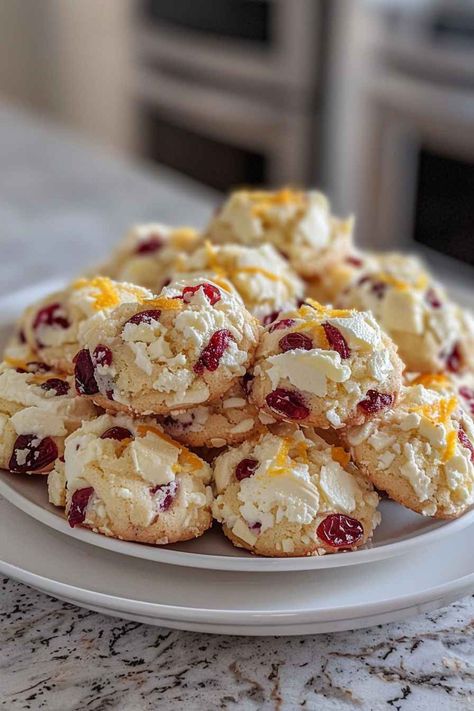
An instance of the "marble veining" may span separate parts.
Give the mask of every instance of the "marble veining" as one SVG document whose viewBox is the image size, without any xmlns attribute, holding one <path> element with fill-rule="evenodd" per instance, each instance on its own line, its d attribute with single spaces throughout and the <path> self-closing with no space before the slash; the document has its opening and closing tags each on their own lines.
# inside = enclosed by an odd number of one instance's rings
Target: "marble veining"
<svg viewBox="0 0 474 711">
<path fill-rule="evenodd" d="M 343 711 L 353 709 L 376 711 L 467 711 L 474 706 L 474 597 L 467 598 L 444 609 L 403 622 L 354 631 L 302 637 L 260 638 L 211 635 L 171 630 L 108 617 L 56 600 L 6 578 L 1 585 L 2 606 L 0 616 L 0 707 L 13 711 L 26 709 L 54 711 L 119 711 L 237 709 L 253 711 L 258 709 Z"/>
<path fill-rule="evenodd" d="M 303 637 L 263 638 L 216 636 L 163 629 L 108 617 L 54 599 L 7 578 L 1 582 L 0 609 L 0 707 L 8 711 L 45 709 L 49 711 L 146 711 L 230 709 L 342 711 L 354 709 L 364 711 L 468 711 L 474 707 L 474 598 L 467 598 L 444 609 L 403 622 L 356 631 Z M 204 224 L 218 196 L 168 171 L 136 168 L 91 147 L 62 131 L 5 107 L 0 107 L 0 249 L 0 293 L 45 279 L 74 273 L 102 257 L 131 222 L 158 219 L 172 223 Z"/>
</svg>

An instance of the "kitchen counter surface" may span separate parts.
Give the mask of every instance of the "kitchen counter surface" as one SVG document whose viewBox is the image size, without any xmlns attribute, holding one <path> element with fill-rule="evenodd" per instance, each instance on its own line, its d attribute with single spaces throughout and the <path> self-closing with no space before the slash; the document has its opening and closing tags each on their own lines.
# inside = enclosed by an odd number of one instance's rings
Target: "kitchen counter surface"
<svg viewBox="0 0 474 711">
<path fill-rule="evenodd" d="M 406 621 L 357 631 L 293 638 L 258 638 L 217 636 L 169 630 L 111 618 L 51 598 L 7 578 L 1 584 L 0 607 L 0 708 L 56 711 L 177 709 L 318 709 L 336 711 L 345 709 L 411 711 L 464 711 L 474 707 L 474 597 L 467 598 L 444 609 Z M 130 223 L 150 220 L 203 225 L 218 200 L 216 194 L 170 172 L 132 166 L 121 159 L 93 148 L 65 131 L 3 106 L 0 110 L 0 293 L 51 277 L 71 274 L 102 257 Z"/>
</svg>

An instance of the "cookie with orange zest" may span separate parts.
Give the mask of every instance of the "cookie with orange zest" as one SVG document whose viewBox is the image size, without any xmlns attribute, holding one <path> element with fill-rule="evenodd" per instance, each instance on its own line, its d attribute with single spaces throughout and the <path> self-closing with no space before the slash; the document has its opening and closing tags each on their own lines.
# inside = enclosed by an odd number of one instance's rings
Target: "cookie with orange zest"
<svg viewBox="0 0 474 711">
<path fill-rule="evenodd" d="M 133 419 L 124 415 L 104 415 L 85 424 L 65 441 L 64 466 L 57 467 L 49 476 L 48 484 L 50 499 L 55 505 L 65 503 L 66 515 L 71 526 L 82 526 L 111 537 L 149 544 L 159 545 L 192 539 L 201 535 L 212 525 L 211 511 L 212 493 L 210 486 L 211 469 L 205 461 L 168 436 L 154 423 L 145 419 Z"/>
<path fill-rule="evenodd" d="M 302 426 L 339 429 L 352 424 L 360 424 L 394 403 L 401 385 L 402 364 L 390 339 L 382 332 L 370 313 L 351 310 L 335 310 L 310 300 L 298 309 L 280 314 L 277 320 L 265 328 L 258 347 L 253 373 L 251 399 L 268 414 L 278 419 L 297 423 Z"/>
<path fill-rule="evenodd" d="M 53 468 L 58 459 L 63 453 L 65 437 L 79 427 L 83 421 L 96 416 L 96 409 L 92 403 L 78 397 L 75 392 L 73 379 L 69 376 L 55 372 L 48 366 L 40 362 L 9 359 L 0 364 L 0 468 L 5 468 L 17 474 L 44 474 Z"/>
<path fill-rule="evenodd" d="M 177 271 L 176 278 L 186 278 L 188 274 L 206 276 L 212 280 L 220 277 L 228 280 L 240 295 L 247 309 L 261 321 L 267 322 L 276 316 L 279 311 L 294 307 L 304 294 L 304 284 L 284 258 L 268 243 L 254 247 L 249 247 L 237 244 L 214 245 L 207 241 L 186 262 L 184 270 L 187 274 L 181 277 Z"/>
<path fill-rule="evenodd" d="M 349 445 L 355 462 L 376 487 L 387 492 L 392 499 L 419 513 L 438 518 L 455 518 L 463 514 L 474 502 L 474 426 L 471 418 L 463 411 L 455 394 L 451 391 L 441 390 L 420 383 L 403 387 L 399 402 L 392 408 L 381 413 L 364 426 L 350 429 L 344 435 Z"/>
<path fill-rule="evenodd" d="M 320 555 L 358 548 L 368 541 L 381 517 L 377 511 L 378 497 L 372 486 L 350 461 L 349 455 L 342 448 L 329 446 L 311 430 L 285 426 L 279 433 L 278 428 L 229 449 L 217 457 L 213 463 L 216 496 L 212 509 L 215 518 L 222 523 L 224 532 L 234 545 L 245 548 L 259 555 L 278 557 Z"/>
<path fill-rule="evenodd" d="M 104 274 L 116 280 L 135 283 L 157 292 L 171 279 L 173 272 L 177 269 L 184 270 L 188 256 L 202 243 L 201 234 L 190 226 L 173 227 L 160 223 L 148 223 L 133 226 L 111 255 L 108 261 L 96 268 L 97 273 Z"/>
<path fill-rule="evenodd" d="M 236 243 L 251 247 L 256 247 L 268 243 L 272 245 L 287 258 L 294 270 L 301 276 L 308 278 L 323 274 L 328 267 L 337 262 L 350 251 L 352 243 L 353 222 L 351 218 L 342 220 L 332 215 L 328 200 L 322 193 L 315 191 L 304 191 L 285 188 L 275 191 L 258 191 L 240 190 L 232 193 L 211 221 L 206 232 L 207 237 L 217 244 Z"/>
<path fill-rule="evenodd" d="M 253 358 L 260 328 L 255 320 L 246 310 L 238 295 L 202 278 L 197 278 L 176 282 L 164 288 L 159 296 L 142 302 L 118 306 L 104 319 L 91 321 L 80 333 L 81 349 L 75 358 L 75 378 L 78 391 L 109 411 L 126 411 L 136 414 L 163 414 L 207 404 L 222 395 L 244 375 Z"/>
<path fill-rule="evenodd" d="M 37 358 L 57 369 L 67 373 L 72 373 L 74 369 L 73 359 L 79 348 L 78 341 L 80 333 L 93 320 L 104 320 L 114 308 L 124 303 L 138 303 L 153 296 L 152 292 L 136 285 L 123 282 L 115 282 L 106 277 L 97 276 L 89 279 L 82 278 L 73 282 L 62 291 L 47 296 L 38 303 L 28 307 L 20 321 L 19 328 L 31 350 L 37 354 Z"/>
</svg>

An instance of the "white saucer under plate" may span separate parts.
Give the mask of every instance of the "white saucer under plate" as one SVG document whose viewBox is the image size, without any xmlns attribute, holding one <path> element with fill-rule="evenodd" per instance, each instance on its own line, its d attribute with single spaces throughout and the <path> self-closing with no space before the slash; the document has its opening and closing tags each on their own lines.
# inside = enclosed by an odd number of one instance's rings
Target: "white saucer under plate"
<svg viewBox="0 0 474 711">
<path fill-rule="evenodd" d="M 142 545 L 110 538 L 79 527 L 72 529 L 64 518 L 63 511 L 48 503 L 46 481 L 42 476 L 21 476 L 0 470 L 0 494 L 17 507 L 42 523 L 74 539 L 118 553 L 159 563 L 212 570 L 267 572 L 299 571 L 342 567 L 373 562 L 393 557 L 424 546 L 456 533 L 474 522 L 474 509 L 455 521 L 437 521 L 416 514 L 390 501 L 381 501 L 382 523 L 377 529 L 370 547 L 356 551 L 318 557 L 272 558 L 255 557 L 243 549 L 235 548 L 222 534 L 218 525 L 199 539 L 163 547 Z"/>
<path fill-rule="evenodd" d="M 0 573 L 9 576 L 51 595 L 107 614 L 167 627 L 225 634 L 278 635 L 306 634 L 351 629 L 397 620 L 438 608 L 474 590 L 473 560 L 471 546 L 467 544 L 474 534 L 474 525 L 444 539 L 390 560 L 375 562 L 368 566 L 294 573 L 284 572 L 273 574 L 194 570 L 192 574 L 185 568 L 118 555 L 65 536 L 35 520 L 0 498 Z"/>
<path fill-rule="evenodd" d="M 337 568 L 380 561 L 418 549 L 454 534 L 474 522 L 474 509 L 455 521 L 436 521 L 416 514 L 390 501 L 381 502 L 382 523 L 377 529 L 369 546 L 357 551 L 319 557 L 273 558 L 256 557 L 244 550 L 235 548 L 222 534 L 217 526 L 197 540 L 163 547 L 157 547 L 135 544 L 106 537 L 81 528 L 71 529 L 65 519 L 61 510 L 49 504 L 47 497 L 46 482 L 44 477 L 23 477 L 0 470 L 0 494 L 26 513 L 46 525 L 74 539 L 118 553 L 159 563 L 222 571 L 282 572 Z M 0 349 L 11 333 L 14 320 L 27 305 L 62 286 L 60 282 L 47 282 L 7 296 L 0 299 Z"/>
</svg>

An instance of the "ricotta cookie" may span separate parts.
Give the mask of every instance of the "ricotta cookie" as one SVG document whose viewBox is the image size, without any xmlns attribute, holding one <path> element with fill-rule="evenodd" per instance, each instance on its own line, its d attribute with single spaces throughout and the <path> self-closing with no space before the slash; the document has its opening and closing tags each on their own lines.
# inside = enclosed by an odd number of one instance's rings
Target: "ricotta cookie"
<svg viewBox="0 0 474 711">
<path fill-rule="evenodd" d="M 361 424 L 381 410 L 389 408 L 395 401 L 401 385 L 402 364 L 390 339 L 383 333 L 370 313 L 351 310 L 335 310 L 310 300 L 297 310 L 282 313 L 278 320 L 265 329 L 258 348 L 253 373 L 251 399 L 268 414 L 286 421 L 294 421 L 303 426 L 338 429 L 348 425 Z"/>
<path fill-rule="evenodd" d="M 79 525 L 112 537 L 143 543 L 158 545 L 187 540 L 201 536 L 212 524 L 211 510 L 212 492 L 209 486 L 212 472 L 208 464 L 180 444 L 168 437 L 156 426 L 145 420 L 136 420 L 124 415 L 104 415 L 84 425 L 66 440 L 64 474 L 62 478 L 60 469 L 52 473 L 49 487 L 52 503 L 65 501 L 67 518 L 71 527 Z M 61 480 L 66 490 L 61 493 Z"/>
<path fill-rule="evenodd" d="M 172 227 L 158 223 L 135 225 L 118 246 L 108 262 L 98 267 L 97 271 L 119 281 L 125 281 L 140 285 L 156 292 L 160 291 L 176 270 L 185 271 L 188 257 L 199 245 L 201 241 L 201 235 L 195 229 L 188 227 Z"/>
<path fill-rule="evenodd" d="M 109 313 L 107 319 L 91 322 L 81 333 L 82 348 L 75 360 L 76 387 L 79 393 L 91 397 L 98 404 L 111 411 L 127 411 L 140 414 L 168 414 L 170 410 L 185 409 L 211 401 L 224 393 L 244 375 L 253 358 L 260 328 L 255 320 L 246 310 L 239 297 L 204 279 L 191 279 L 164 287 L 159 297 L 137 304 L 124 304 Z"/>
<path fill-rule="evenodd" d="M 325 304 L 337 304 L 345 290 L 357 281 L 374 262 L 373 254 L 352 249 L 350 253 L 346 255 L 342 255 L 340 259 L 332 264 L 321 274 L 306 280 L 306 296 Z"/>
<path fill-rule="evenodd" d="M 40 360 L 63 372 L 72 373 L 74 369 L 73 358 L 79 349 L 78 339 L 81 331 L 92 319 L 105 320 L 112 309 L 123 303 L 133 302 L 138 303 L 153 296 L 152 292 L 132 284 L 115 282 L 105 277 L 94 277 L 90 279 L 78 279 L 64 290 L 50 295 L 26 310 L 20 322 L 20 327 L 29 347 L 37 353 Z"/>
<path fill-rule="evenodd" d="M 408 373 L 404 374 L 404 379 L 408 385 L 422 385 L 427 388 L 436 390 L 447 396 L 452 395 L 456 395 L 460 405 L 466 414 L 472 418 L 474 415 L 474 374 L 471 370 L 460 375 L 448 372 L 444 373 L 424 374 L 419 375 Z"/>
<path fill-rule="evenodd" d="M 361 427 L 348 430 L 346 436 L 354 459 L 361 470 L 378 488 L 387 492 L 390 498 L 419 513 L 438 518 L 456 518 L 474 503 L 474 427 L 471 419 L 462 410 L 456 397 L 451 394 L 447 395 L 421 385 L 413 385 L 403 389 L 399 402 L 395 407 L 380 414 L 373 420 Z"/>
<path fill-rule="evenodd" d="M 231 444 L 239 444 L 263 429 L 263 425 L 259 417 L 259 413 L 255 406 L 249 402 L 243 385 L 240 381 L 234 385 L 219 399 L 211 403 L 161 417 L 159 421 L 166 432 L 177 440 L 193 447 L 209 447 L 216 448 Z"/>
<path fill-rule="evenodd" d="M 261 321 L 275 317 L 279 311 L 294 307 L 303 296 L 304 290 L 303 282 L 293 271 L 286 260 L 270 245 L 266 244 L 253 248 L 240 245 L 230 245 L 215 246 L 207 241 L 204 246 L 196 251 L 186 262 L 186 271 L 190 273 L 194 272 L 215 279 L 225 278 L 231 283 L 240 295 L 247 309 Z"/>
<path fill-rule="evenodd" d="M 421 264 L 416 258 L 390 254 L 377 256 L 378 267 L 369 269 L 358 277 L 341 295 L 337 302 L 339 306 L 367 310 L 371 310 L 380 325 L 391 337 L 398 346 L 399 354 L 410 372 L 436 372 L 446 370 L 459 373 L 473 363 L 472 348 L 474 341 L 474 330 L 471 317 L 448 299 L 444 292 L 423 269 Z"/>
<path fill-rule="evenodd" d="M 213 516 L 223 524 L 224 533 L 235 545 L 265 556 L 298 556 L 319 555 L 358 548 L 367 542 L 381 518 L 377 511 L 378 497 L 371 485 L 350 462 L 349 456 L 341 447 L 330 447 L 309 429 L 286 428 L 285 433 L 281 435 L 269 432 L 228 450 L 214 461 L 214 474 L 216 497 L 213 506 Z"/>
<path fill-rule="evenodd" d="M 5 363 L 0 365 L 0 467 L 19 474 L 43 474 L 49 471 L 63 452 L 65 437 L 80 426 L 82 421 L 95 416 L 96 411 L 92 403 L 76 396 L 72 378 L 52 371 L 47 365 L 37 362 L 31 362 L 20 364 L 17 360 L 15 368 Z"/>
<path fill-rule="evenodd" d="M 286 188 L 275 192 L 242 190 L 233 193 L 214 217 L 207 229 L 207 235 L 214 243 L 225 243 L 234 242 L 252 246 L 269 243 L 286 256 L 297 273 L 304 277 L 313 277 L 324 272 L 329 265 L 339 260 L 342 254 L 348 252 L 352 243 L 353 219 L 341 220 L 332 215 L 328 201 L 323 194 L 315 191 L 304 192 Z"/>
</svg>

